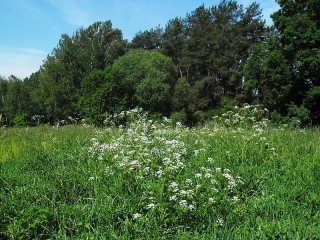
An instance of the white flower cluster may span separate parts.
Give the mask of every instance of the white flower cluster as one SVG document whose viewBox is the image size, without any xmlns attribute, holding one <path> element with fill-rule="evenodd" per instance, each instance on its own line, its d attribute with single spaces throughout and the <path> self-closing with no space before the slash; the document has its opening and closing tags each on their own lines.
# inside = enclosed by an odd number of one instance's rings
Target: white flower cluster
<svg viewBox="0 0 320 240">
<path fill-rule="evenodd" d="M 127 174 L 134 177 L 136 182 L 145 190 L 141 199 L 143 199 L 144 205 L 143 210 L 153 211 L 159 207 L 163 206 L 163 202 L 179 211 L 195 211 L 204 204 L 210 205 L 215 204 L 221 194 L 230 200 L 236 202 L 240 201 L 240 197 L 236 195 L 236 187 L 243 182 L 237 177 L 233 177 L 230 170 L 216 166 L 213 156 L 207 156 L 207 144 L 205 140 L 212 132 L 205 129 L 201 134 L 205 136 L 198 136 L 199 132 L 195 132 L 182 126 L 173 126 L 167 118 L 165 122 L 160 123 L 156 123 L 143 116 L 139 115 L 135 121 L 131 120 L 127 125 L 114 129 L 112 135 L 108 129 L 106 134 L 98 133 L 91 140 L 90 146 L 86 148 L 89 157 L 106 163 L 105 172 L 108 176 L 113 176 L 117 174 Z M 136 116 L 141 110 L 132 110 L 132 113 L 125 112 L 117 115 L 121 117 Z M 137 219 L 141 217 L 142 209 L 136 209 L 137 213 L 133 215 L 133 219 Z M 187 146 L 186 139 L 190 141 L 190 137 L 195 138 L 195 144 L 191 146 Z M 161 188 L 153 187 L 159 182 L 161 182 Z M 157 190 L 162 192 L 157 195 Z M 108 135 L 107 139 L 104 135 Z"/>
<path fill-rule="evenodd" d="M 97 160 L 102 160 L 104 156 L 105 152 L 109 146 L 107 145 L 109 144 L 101 143 L 99 142 L 97 138 L 96 139 L 95 137 L 90 140 L 91 144 L 90 146 L 86 147 L 86 149 L 88 153 L 89 157 L 90 157 Z"/>
<path fill-rule="evenodd" d="M 269 122 L 268 118 L 269 116 L 269 111 L 265 108 L 262 109 L 262 107 L 258 105 L 253 105 L 245 104 L 241 107 L 235 106 L 233 110 L 222 114 L 221 116 L 216 116 L 212 118 L 215 122 L 220 124 L 225 127 L 231 127 L 235 128 L 246 129 L 254 127 L 265 128 L 268 126 Z"/>
</svg>

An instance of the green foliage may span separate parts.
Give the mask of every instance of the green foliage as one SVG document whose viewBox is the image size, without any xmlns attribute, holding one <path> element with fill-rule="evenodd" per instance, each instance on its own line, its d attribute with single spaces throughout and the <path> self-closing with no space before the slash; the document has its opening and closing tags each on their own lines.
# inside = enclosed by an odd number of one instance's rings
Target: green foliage
<svg viewBox="0 0 320 240">
<path fill-rule="evenodd" d="M 161 48 L 162 44 L 162 39 L 163 29 L 159 26 L 154 29 L 148 30 L 141 32 L 141 31 L 136 34 L 129 45 L 130 48 L 134 49 L 141 48 L 147 50 L 158 50 Z"/>
<path fill-rule="evenodd" d="M 26 114 L 18 114 L 20 115 L 16 115 L 13 119 L 13 124 L 16 126 L 27 126 L 29 123 L 28 115 Z"/>
<path fill-rule="evenodd" d="M 58 128 L 43 127 L 0 129 L 0 239 L 212 239 L 268 239 L 277 238 L 300 239 L 317 239 L 320 233 L 319 209 L 320 205 L 319 174 L 319 129 L 300 130 L 278 129 L 257 127 L 249 128 L 205 126 L 191 129 L 178 125 L 172 125 L 168 119 L 158 123 L 149 120 L 141 109 L 136 109 L 111 116 L 114 121 L 125 121 L 123 126 L 108 128 L 95 128 L 76 126 L 66 126 Z M 248 119 L 253 116 L 261 116 L 251 106 L 235 112 Z"/>
<path fill-rule="evenodd" d="M 171 105 L 171 101 L 170 94 L 172 93 L 175 80 L 177 74 L 174 66 L 170 58 L 166 57 L 158 52 L 154 52 L 141 49 L 131 50 L 123 56 L 115 61 L 112 67 L 115 73 L 114 78 L 117 82 L 117 94 L 119 94 L 126 103 L 126 108 L 130 108 L 138 106 L 142 106 L 147 110 L 155 111 L 164 113 L 170 111 Z"/>
<path fill-rule="evenodd" d="M 245 85 L 250 99 L 254 98 L 260 103 L 283 116 L 295 116 L 304 123 L 309 122 L 318 123 L 318 112 L 319 106 L 305 104 L 312 98 L 309 94 L 312 88 L 319 86 L 319 70 L 320 56 L 319 52 L 320 42 L 320 31 L 318 7 L 314 0 L 301 1 L 279 0 L 280 9 L 272 15 L 276 29 L 265 44 L 257 47 L 248 61 L 245 70 L 246 81 Z M 252 97 L 252 92 L 256 95 Z M 300 107 L 291 107 L 293 106 L 302 106 Z"/>
<path fill-rule="evenodd" d="M 148 119 L 152 120 L 154 122 L 160 122 L 162 121 L 164 116 L 163 115 L 162 113 L 152 112 L 148 114 Z"/>
<path fill-rule="evenodd" d="M 310 118 L 310 111 L 302 105 L 300 106 L 294 105 L 296 104 L 290 103 L 292 104 L 287 105 L 288 109 L 288 114 L 284 116 L 274 110 L 271 114 L 271 119 L 274 123 L 278 124 L 282 124 L 295 128 L 301 127 L 305 127 L 308 123 Z"/>
<path fill-rule="evenodd" d="M 199 111 L 203 111 L 211 107 L 217 106 L 222 96 L 221 95 L 222 89 L 216 84 L 212 82 L 212 78 L 210 77 L 206 77 L 206 78 L 199 80 L 191 87 L 190 92 L 190 100 L 189 109 L 194 112 L 198 110 Z"/>
<path fill-rule="evenodd" d="M 312 87 L 307 93 L 307 95 L 305 99 L 304 100 L 304 104 L 306 107 L 306 108 L 310 110 L 310 116 L 314 124 L 316 124 L 320 122 L 320 110 L 318 107 L 320 104 L 320 86 L 315 86 L 317 87 Z"/>
<path fill-rule="evenodd" d="M 8 235 L 15 239 L 43 239 L 47 238 L 51 236 L 51 232 L 56 230 L 55 228 L 57 224 L 54 220 L 53 212 L 48 208 L 43 208 L 40 206 L 31 206 L 27 209 L 24 209 L 19 213 L 18 220 L 11 223 L 8 227 Z"/>
<path fill-rule="evenodd" d="M 115 87 L 113 82 L 106 79 L 106 74 L 101 70 L 95 70 L 85 77 L 81 83 L 80 96 L 78 104 L 79 111 L 81 117 L 86 118 L 91 118 L 94 122 L 98 123 L 102 120 L 99 116 L 107 111 L 108 111 L 110 107 L 114 106 L 113 98 L 114 92 L 113 92 Z"/>
<path fill-rule="evenodd" d="M 12 123 L 14 117 L 17 115 L 25 113 L 30 114 L 30 96 L 28 92 L 26 87 L 22 81 L 14 76 L 10 76 L 6 85 L 6 93 L 2 99 L 3 103 L 3 111 L 5 116 L 9 119 L 10 119 L 10 123 Z"/>
<path fill-rule="evenodd" d="M 185 75 L 187 71 L 188 67 L 190 67 L 189 63 L 189 59 L 186 54 L 187 48 L 186 50 L 187 45 L 186 38 L 187 38 L 186 31 L 185 20 L 180 18 L 176 18 L 169 21 L 166 26 L 162 36 L 162 43 L 161 52 L 170 57 L 175 65 L 178 67 L 179 71 L 180 78 L 187 77 L 183 75 Z"/>
<path fill-rule="evenodd" d="M 183 111 L 179 111 L 181 112 L 173 112 L 170 116 L 171 121 L 176 124 L 176 123 L 180 122 L 178 123 L 185 124 L 187 121 L 187 114 Z"/>
<path fill-rule="evenodd" d="M 292 85 L 290 78 L 290 72 L 286 60 L 280 51 L 274 51 L 266 56 L 266 70 L 267 68 L 266 77 L 267 81 L 266 82 L 266 100 L 264 101 L 265 105 L 273 109 L 276 107 L 280 107 L 287 103 L 288 99 L 288 95 L 291 89 Z"/>
<path fill-rule="evenodd" d="M 185 109 L 188 107 L 189 103 L 190 85 L 187 81 L 186 78 L 180 78 L 176 83 L 174 88 L 174 92 L 172 98 L 172 106 L 174 110 L 180 110 Z"/>
<path fill-rule="evenodd" d="M 308 121 L 310 117 L 310 111 L 306 108 L 303 106 L 298 106 L 292 103 L 288 106 L 288 117 L 296 118 L 300 122 L 302 126 L 306 124 Z"/>
<path fill-rule="evenodd" d="M 7 87 L 8 83 L 6 79 L 3 79 L 0 75 L 0 114 L 4 114 L 5 109 L 4 108 L 4 102 L 5 102 L 4 100 L 7 93 Z"/>
<path fill-rule="evenodd" d="M 267 46 L 261 44 L 261 45 L 256 46 L 245 68 L 245 87 L 247 94 L 247 100 L 261 104 L 269 109 L 284 113 L 286 110 L 284 105 L 289 104 L 289 95 L 292 90 L 292 82 L 290 78 L 290 71 L 288 67 L 288 63 L 280 49 L 270 51 Z M 270 39 L 269 42 L 270 46 L 273 43 L 274 39 Z"/>
<path fill-rule="evenodd" d="M 152 111 L 158 111 L 163 112 L 167 111 L 168 107 L 169 104 L 170 107 L 170 85 L 166 83 L 160 78 L 155 77 L 149 78 L 149 77 L 144 79 L 138 84 L 135 95 L 139 106 Z"/>
<path fill-rule="evenodd" d="M 80 105 L 85 108 L 85 114 L 89 114 L 96 113 L 101 105 L 101 98 L 94 108 L 90 108 L 86 99 L 87 95 L 81 96 L 81 86 L 88 89 L 90 79 L 94 79 L 94 70 L 103 70 L 108 66 L 112 64 L 115 59 L 124 54 L 126 43 L 122 38 L 121 32 L 117 29 L 113 29 L 110 20 L 103 22 L 98 22 L 94 23 L 85 29 L 79 28 L 72 37 L 65 34 L 61 37 L 57 48 L 54 49 L 52 56 L 48 56 L 40 70 L 41 74 L 37 76 L 39 84 L 35 91 L 35 102 L 40 105 L 44 105 L 44 113 L 51 121 L 60 119 L 65 119 L 69 116 L 74 116 L 79 114 L 77 103 L 81 101 Z M 98 88 L 92 87 L 91 93 Z M 88 96 L 96 100 L 97 96 Z M 86 82 L 82 83 L 85 77 L 90 78 L 85 80 Z M 87 94 L 87 89 L 82 89 Z M 101 92 L 96 94 L 101 95 Z"/>
<path fill-rule="evenodd" d="M 210 121 L 214 118 L 213 117 L 219 116 L 229 111 L 234 111 L 236 104 L 235 100 L 231 98 L 223 97 L 225 98 L 222 98 L 218 106 L 219 107 L 214 108 L 204 112 L 204 117 L 206 121 Z"/>
<path fill-rule="evenodd" d="M 260 38 L 264 33 L 264 23 L 261 19 L 261 12 L 258 4 L 252 4 L 245 9 L 239 5 L 234 1 L 222 1 L 217 6 L 207 9 L 202 6 L 198 8 L 187 17 L 188 27 L 187 31 L 189 36 L 188 44 L 189 50 L 188 54 L 192 60 L 190 71 L 191 76 L 196 80 L 201 80 L 209 76 L 211 85 L 216 86 L 221 89 L 220 95 L 233 97 L 240 93 L 242 78 L 243 63 L 248 57 L 251 46 L 255 43 L 260 42 Z"/>
<path fill-rule="evenodd" d="M 258 4 L 254 3 L 245 8 L 241 6 L 235 1 L 221 1 L 219 5 L 208 8 L 201 6 L 196 9 L 189 14 L 184 19 L 176 18 L 169 21 L 164 30 L 158 28 L 155 30 L 147 31 L 137 34 L 132 43 L 132 48 L 158 49 L 167 56 L 171 57 L 178 70 L 181 79 L 185 78 L 192 88 L 190 94 L 191 104 L 187 108 L 183 99 L 181 103 L 178 96 L 174 96 L 172 100 L 174 110 L 180 110 L 184 108 L 193 113 L 197 111 L 203 111 L 217 106 L 220 99 L 225 96 L 230 97 L 242 96 L 242 86 L 243 66 L 249 55 L 251 47 L 256 43 L 260 42 L 262 37 L 265 33 L 264 22 L 261 17 L 261 11 Z M 184 98 L 188 91 L 184 91 L 182 97 Z"/>
<path fill-rule="evenodd" d="M 262 102 L 264 97 L 264 88 L 262 84 L 265 79 L 265 65 L 263 59 L 265 56 L 266 49 L 265 45 L 261 44 L 257 44 L 252 48 L 252 52 L 246 63 L 244 67 L 244 76 L 245 74 L 244 89 L 247 102 L 258 104 Z"/>
<path fill-rule="evenodd" d="M 102 124 L 106 112 L 113 114 L 140 106 L 152 113 L 157 113 L 167 116 L 176 112 L 183 112 L 187 114 L 188 124 L 195 125 L 209 119 L 215 114 L 223 114 L 231 109 L 226 98 L 235 105 L 241 105 L 247 102 L 254 105 L 261 105 L 273 112 L 273 119 L 283 122 L 299 121 L 304 125 L 320 123 L 319 91 L 320 39 L 319 7 L 314 0 L 299 1 L 279 0 L 280 9 L 272 15 L 274 26 L 266 28 L 259 5 L 255 2 L 245 7 L 232 0 L 223 0 L 218 4 L 210 7 L 200 6 L 182 18 L 170 19 L 164 29 L 159 26 L 148 31 L 139 31 L 130 43 L 123 39 L 121 31 L 112 27 L 111 21 L 96 22 L 85 28 L 77 29 L 72 36 L 63 33 L 57 46 L 46 59 L 38 71 L 22 81 L 13 75 L 7 79 L 0 77 L 0 125 L 24 124 L 20 117 L 26 113 L 30 119 L 33 116 L 42 116 L 42 123 L 62 121 L 70 116 L 85 119 L 91 123 Z M 41 124 L 38 118 L 31 123 L 35 125 Z"/>
</svg>

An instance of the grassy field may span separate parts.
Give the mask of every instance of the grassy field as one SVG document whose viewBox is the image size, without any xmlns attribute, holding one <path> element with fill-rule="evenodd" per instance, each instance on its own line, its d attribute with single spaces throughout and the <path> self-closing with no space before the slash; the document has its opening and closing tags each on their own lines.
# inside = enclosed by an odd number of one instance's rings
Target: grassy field
<svg viewBox="0 0 320 240">
<path fill-rule="evenodd" d="M 0 129 L 0 239 L 320 239 L 320 129 L 295 130 L 266 127 L 255 123 L 250 127 L 219 127 L 215 124 L 191 129 L 165 121 L 161 123 L 154 123 L 140 115 L 131 123 L 119 128 L 112 127 L 100 128 L 77 126 L 65 126 L 58 129 L 45 126 L 32 128 Z"/>
</svg>

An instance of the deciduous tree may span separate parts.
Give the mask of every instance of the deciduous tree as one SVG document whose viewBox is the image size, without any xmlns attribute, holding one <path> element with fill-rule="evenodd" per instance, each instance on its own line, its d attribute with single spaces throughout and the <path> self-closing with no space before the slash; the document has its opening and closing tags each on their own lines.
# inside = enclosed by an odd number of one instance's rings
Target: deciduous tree
<svg viewBox="0 0 320 240">
<path fill-rule="evenodd" d="M 262 52 L 261 50 L 253 52 L 246 68 L 246 83 L 247 87 L 254 82 L 258 83 L 256 88 L 262 90 L 257 92 L 260 98 L 264 99 L 264 104 L 268 106 L 273 110 L 283 115 L 289 114 L 293 116 L 293 109 L 302 109 L 306 107 L 308 111 L 304 111 L 304 113 L 310 112 L 310 120 L 314 123 L 319 123 L 318 110 L 320 107 L 318 89 L 320 85 L 319 77 L 320 73 L 320 10 L 319 5 L 316 1 L 310 0 L 303 1 L 283 0 L 277 0 L 281 8 L 272 15 L 276 32 L 269 37 L 265 47 L 258 47 L 265 50 Z M 253 62 L 260 59 L 259 67 Z"/>
</svg>

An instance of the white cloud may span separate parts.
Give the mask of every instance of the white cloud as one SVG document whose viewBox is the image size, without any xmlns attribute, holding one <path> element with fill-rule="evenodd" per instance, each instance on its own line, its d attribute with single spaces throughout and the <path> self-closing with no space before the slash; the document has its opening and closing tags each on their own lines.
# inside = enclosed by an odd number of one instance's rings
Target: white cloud
<svg viewBox="0 0 320 240">
<path fill-rule="evenodd" d="M 10 75 L 14 75 L 19 78 L 22 79 L 29 76 L 34 72 L 38 71 L 43 62 L 47 55 L 47 53 L 43 51 L 37 49 L 19 48 L 0 48 L 0 75 L 5 77 L 9 77 Z"/>
</svg>

